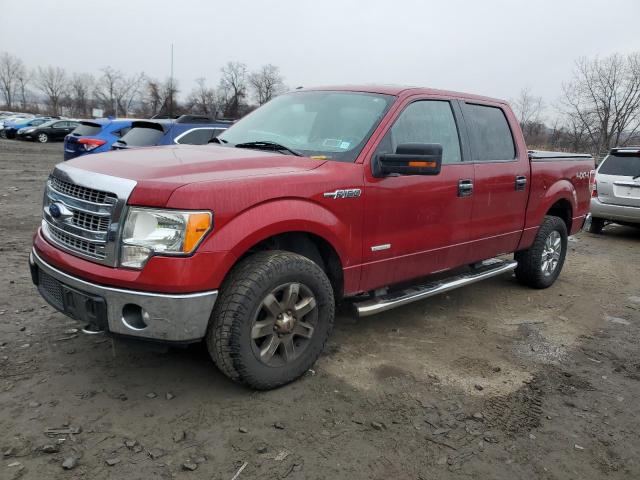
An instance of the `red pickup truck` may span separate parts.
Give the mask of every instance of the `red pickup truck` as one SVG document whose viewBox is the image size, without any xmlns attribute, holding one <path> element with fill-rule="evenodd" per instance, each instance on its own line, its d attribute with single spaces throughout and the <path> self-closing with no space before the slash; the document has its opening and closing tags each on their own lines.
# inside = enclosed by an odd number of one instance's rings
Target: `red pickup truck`
<svg viewBox="0 0 640 480">
<path fill-rule="evenodd" d="M 368 86 L 298 90 L 274 99 L 235 124 L 209 145 L 160 147 L 106 153 L 58 164 L 46 183 L 42 224 L 35 235 L 30 262 L 33 280 L 42 296 L 62 313 L 88 324 L 84 330 L 165 342 L 188 343 L 205 339 L 214 362 L 230 378 L 261 390 L 289 383 L 310 368 L 321 352 L 331 330 L 336 301 L 350 300 L 360 315 L 369 315 L 513 270 L 520 281 L 535 288 L 548 288 L 560 274 L 567 250 L 567 236 L 581 229 L 590 201 L 589 181 L 594 162 L 590 156 L 528 151 L 516 118 L 506 102 L 478 96 L 430 89 Z M 514 261 L 503 257 L 515 251 Z"/>
</svg>

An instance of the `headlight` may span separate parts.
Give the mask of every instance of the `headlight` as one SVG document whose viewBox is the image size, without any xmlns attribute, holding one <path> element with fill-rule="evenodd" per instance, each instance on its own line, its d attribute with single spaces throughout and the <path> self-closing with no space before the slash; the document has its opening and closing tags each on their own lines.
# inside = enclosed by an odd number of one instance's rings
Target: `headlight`
<svg viewBox="0 0 640 480">
<path fill-rule="evenodd" d="M 24 129 L 24 133 L 30 133 L 36 130 L 35 128 L 29 128 L 25 130 Z"/>
<path fill-rule="evenodd" d="M 128 212 L 123 231 L 120 260 L 120 266 L 141 269 L 152 255 L 187 255 L 193 252 L 212 227 L 212 213 L 205 211 L 181 211 L 130 207 Z"/>
</svg>

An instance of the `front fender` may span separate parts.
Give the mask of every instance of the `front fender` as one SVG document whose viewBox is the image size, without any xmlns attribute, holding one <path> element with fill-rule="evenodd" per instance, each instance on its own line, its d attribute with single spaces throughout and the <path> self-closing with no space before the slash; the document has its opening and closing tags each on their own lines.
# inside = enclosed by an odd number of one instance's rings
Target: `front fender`
<svg viewBox="0 0 640 480">
<path fill-rule="evenodd" d="M 289 232 L 306 232 L 322 238 L 332 246 L 340 259 L 343 269 L 358 263 L 360 251 L 355 240 L 358 235 L 354 228 L 360 222 L 347 222 L 342 220 L 327 208 L 313 201 L 296 198 L 288 198 L 270 201 L 251 207 L 227 221 L 213 232 L 200 247 L 199 251 L 229 252 L 230 259 L 239 259 L 253 246 L 272 236 Z M 234 263 L 230 261 L 219 266 L 224 272 L 216 272 L 216 277 L 224 278 Z"/>
</svg>

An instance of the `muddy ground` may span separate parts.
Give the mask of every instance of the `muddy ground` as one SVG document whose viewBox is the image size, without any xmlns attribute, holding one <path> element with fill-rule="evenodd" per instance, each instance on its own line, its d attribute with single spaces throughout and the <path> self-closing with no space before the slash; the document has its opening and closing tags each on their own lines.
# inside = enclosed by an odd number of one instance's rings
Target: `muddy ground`
<svg viewBox="0 0 640 480">
<path fill-rule="evenodd" d="M 565 269 L 555 286 L 542 292 L 524 288 L 508 275 L 361 321 L 342 308 L 327 350 L 314 369 L 296 383 L 272 392 L 255 393 L 231 383 L 214 368 L 201 344 L 162 353 L 75 332 L 78 325 L 44 304 L 31 283 L 27 265 L 31 236 L 39 224 L 43 181 L 62 155 L 61 144 L 40 145 L 0 139 L 0 425 L 0 478 L 51 479 L 142 479 L 157 478 L 254 479 L 383 479 L 518 478 L 563 479 L 640 478 L 640 230 L 610 225 L 602 236 L 581 233 L 572 239 Z M 62 469 L 66 460 L 73 469 Z"/>
</svg>

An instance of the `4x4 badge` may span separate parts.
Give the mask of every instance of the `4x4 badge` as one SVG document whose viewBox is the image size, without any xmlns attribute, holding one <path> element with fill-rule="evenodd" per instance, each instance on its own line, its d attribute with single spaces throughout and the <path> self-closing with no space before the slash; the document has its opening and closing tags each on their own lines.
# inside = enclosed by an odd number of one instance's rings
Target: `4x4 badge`
<svg viewBox="0 0 640 480">
<path fill-rule="evenodd" d="M 340 199 L 345 198 L 358 198 L 361 194 L 361 189 L 338 189 L 333 192 L 325 192 L 323 196 L 326 198 Z"/>
</svg>

